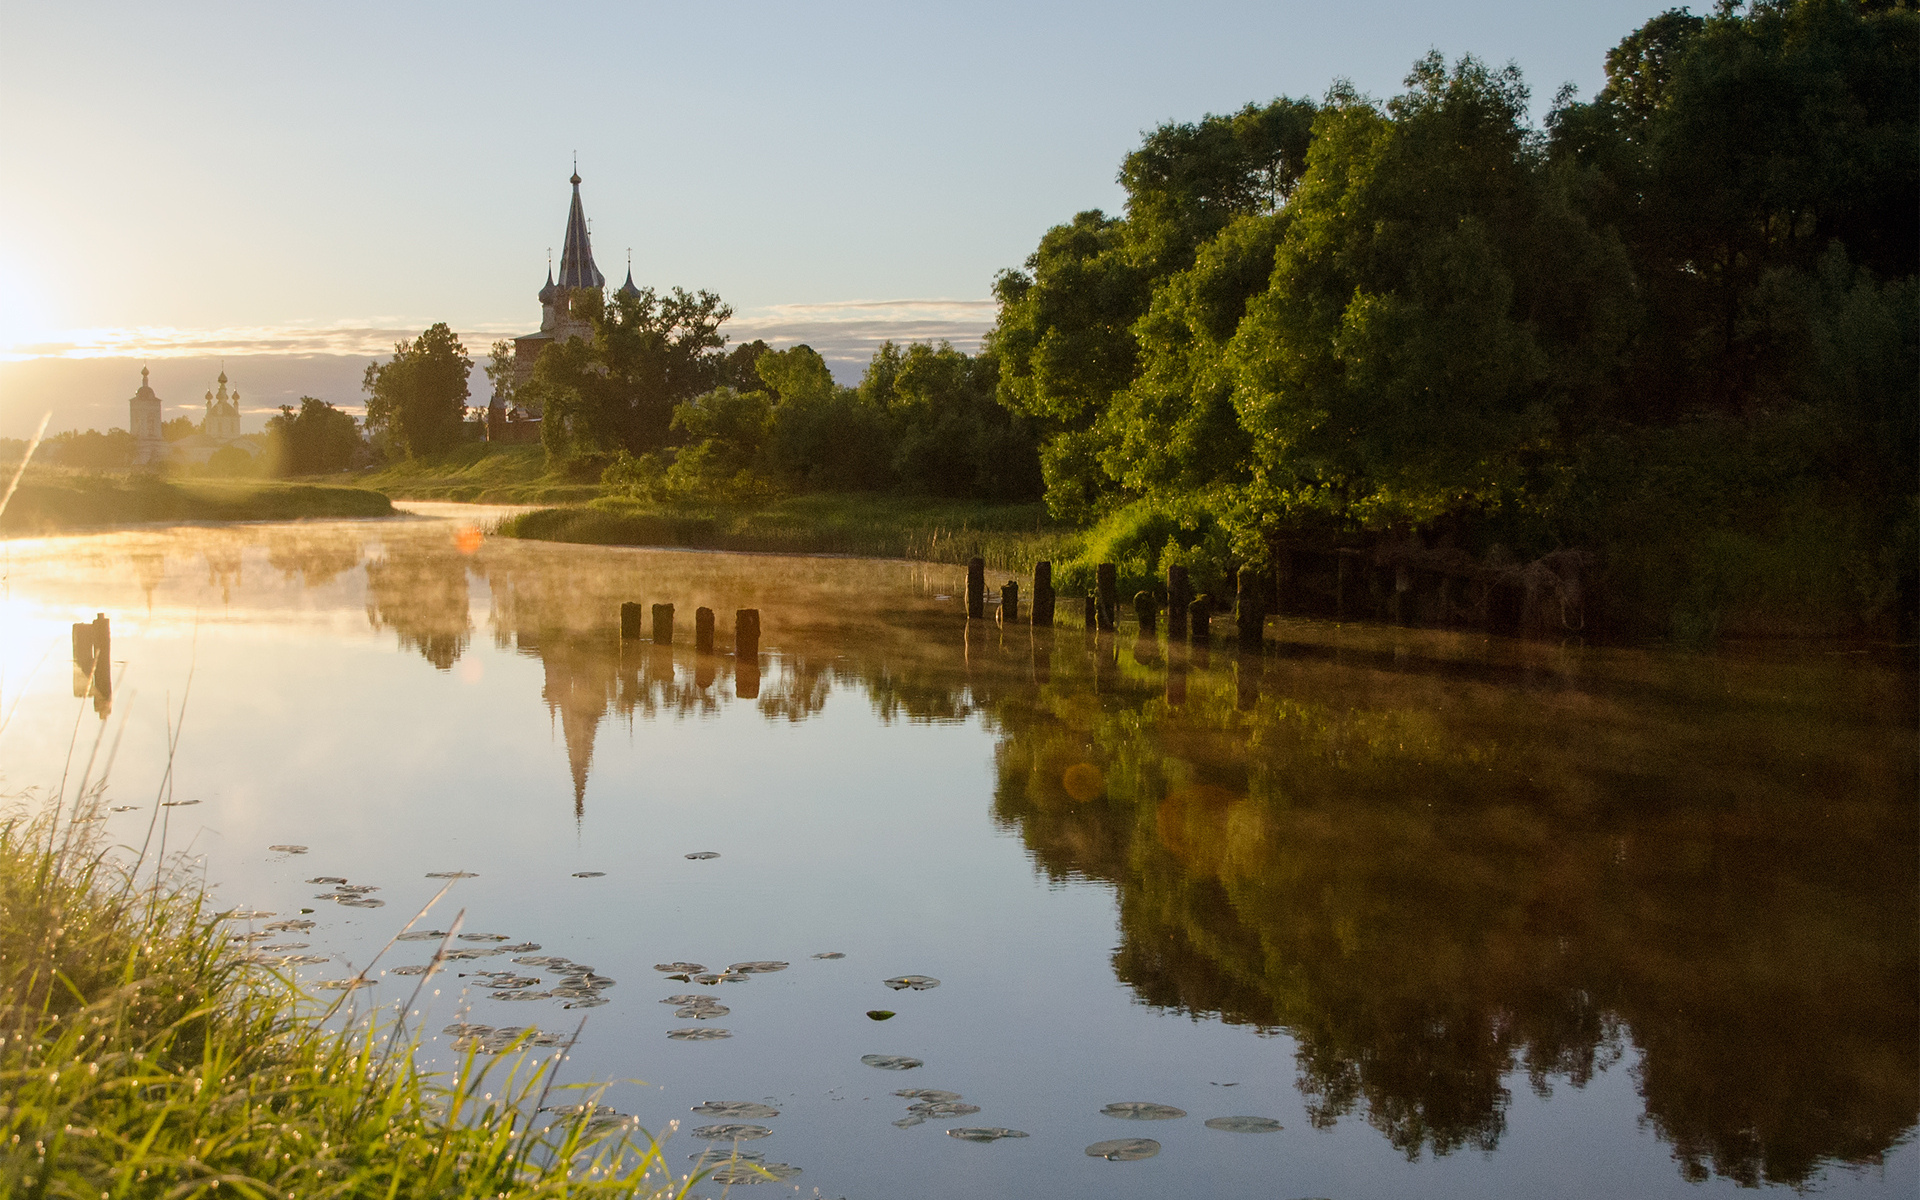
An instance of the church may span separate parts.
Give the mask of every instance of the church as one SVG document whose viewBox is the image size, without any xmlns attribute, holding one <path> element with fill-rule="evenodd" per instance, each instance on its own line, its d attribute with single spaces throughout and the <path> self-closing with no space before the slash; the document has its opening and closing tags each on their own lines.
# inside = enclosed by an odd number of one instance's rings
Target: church
<svg viewBox="0 0 1920 1200">
<path fill-rule="evenodd" d="M 529 380 L 539 355 L 551 344 L 593 336 L 590 324 L 572 313 L 573 299 L 577 292 L 604 289 L 605 277 L 594 262 L 588 225 L 580 193 L 581 178 L 576 171 L 570 178 L 572 193 L 557 281 L 550 263 L 546 282 L 537 295 L 542 311 L 540 330 L 514 338 L 514 385 L 516 390 Z M 489 404 L 487 426 L 490 442 L 530 442 L 539 440 L 539 419 L 516 406 L 509 407 L 497 394 Z M 618 294 L 638 295 L 629 267 L 626 280 Z"/>
<path fill-rule="evenodd" d="M 240 394 L 237 389 L 229 395 L 224 369 L 218 375 L 217 390 L 207 392 L 205 414 L 199 430 L 183 438 L 169 442 L 163 437 L 163 403 L 150 386 L 148 369 L 142 368 L 142 386 L 129 401 L 129 427 L 135 442 L 133 465 L 145 466 L 163 463 L 205 465 L 220 451 L 233 449 L 256 461 L 266 445 L 262 435 L 242 435 L 240 425 Z"/>
</svg>

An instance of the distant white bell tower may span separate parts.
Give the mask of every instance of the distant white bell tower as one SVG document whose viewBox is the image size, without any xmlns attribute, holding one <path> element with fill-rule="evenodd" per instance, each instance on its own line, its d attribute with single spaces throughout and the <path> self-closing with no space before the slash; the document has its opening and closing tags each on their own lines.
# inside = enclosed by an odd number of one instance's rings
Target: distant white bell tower
<svg viewBox="0 0 1920 1200">
<path fill-rule="evenodd" d="M 135 441 L 134 464 L 149 465 L 164 459 L 166 451 L 162 430 L 163 402 L 150 387 L 148 369 L 142 367 L 142 385 L 129 401 L 129 429 Z"/>
</svg>

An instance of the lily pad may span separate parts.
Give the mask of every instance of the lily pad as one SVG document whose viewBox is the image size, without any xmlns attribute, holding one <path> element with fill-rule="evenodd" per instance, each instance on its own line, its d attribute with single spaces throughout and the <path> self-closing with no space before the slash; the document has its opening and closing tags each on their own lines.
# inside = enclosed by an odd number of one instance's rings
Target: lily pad
<svg viewBox="0 0 1920 1200">
<path fill-rule="evenodd" d="M 673 1015 L 678 1019 L 706 1020 L 721 1017 L 729 1014 L 731 1010 L 726 1006 L 717 1004 L 709 1006 L 690 1006 L 677 1009 Z"/>
<path fill-rule="evenodd" d="M 892 978 L 883 981 L 884 985 L 896 991 L 910 988 L 914 990 L 928 990 L 940 986 L 940 980 L 930 977 L 919 975 L 906 975 Z"/>
<path fill-rule="evenodd" d="M 784 1163 L 761 1162 L 732 1164 L 715 1168 L 708 1177 L 713 1182 L 724 1185 L 750 1185 L 756 1183 L 783 1181 L 796 1177 L 802 1173 L 800 1168 Z"/>
<path fill-rule="evenodd" d="M 460 940 L 474 942 L 504 942 L 509 940 L 509 935 L 493 933 L 468 933 L 457 935 Z"/>
<path fill-rule="evenodd" d="M 706 969 L 703 964 L 688 962 L 671 962 L 673 963 L 655 964 L 654 969 L 666 973 L 695 974 L 704 972 Z"/>
<path fill-rule="evenodd" d="M 261 919 L 276 916 L 274 912 L 240 908 L 221 914 L 221 919 L 236 920 L 250 920 Z"/>
<path fill-rule="evenodd" d="M 303 845 L 287 844 L 277 844 L 268 846 L 269 851 L 291 854 L 304 854 L 308 852 L 309 848 Z"/>
<path fill-rule="evenodd" d="M 611 1002 L 604 996 L 594 995 L 587 997 L 571 1000 L 562 1006 L 567 1009 L 576 1009 L 602 1006 Z"/>
<path fill-rule="evenodd" d="M 316 965 L 330 961 L 330 956 L 304 954 L 286 955 L 278 960 L 281 965 Z"/>
<path fill-rule="evenodd" d="M 374 980 L 360 977 L 355 978 L 319 981 L 312 986 L 326 990 L 350 991 L 362 987 L 373 986 Z"/>
<path fill-rule="evenodd" d="M 755 1151 L 714 1146 L 705 1148 L 688 1156 L 699 1170 L 710 1166 L 731 1161 L 757 1163 L 764 1161 L 764 1154 Z"/>
<path fill-rule="evenodd" d="M 344 906 L 360 908 L 376 908 L 384 906 L 387 901 L 371 897 L 348 896 L 339 898 L 339 903 Z"/>
<path fill-rule="evenodd" d="M 961 1102 L 947 1102 L 921 1101 L 909 1106 L 910 1113 L 931 1119 L 970 1115 L 981 1111 L 980 1106 Z"/>
<path fill-rule="evenodd" d="M 1155 1157 L 1161 1151 L 1161 1144 L 1155 1140 L 1144 1138 L 1128 1138 L 1098 1142 L 1086 1148 L 1086 1156 L 1104 1158 L 1109 1161 L 1135 1161 Z"/>
<path fill-rule="evenodd" d="M 309 884 L 318 885 L 344 885 L 349 882 L 345 877 L 320 876 L 311 878 L 305 881 Z"/>
<path fill-rule="evenodd" d="M 459 879 L 477 877 L 478 873 L 465 871 L 426 872 L 425 878 L 454 879 Z"/>
<path fill-rule="evenodd" d="M 302 942 L 285 942 L 261 946 L 259 949 L 263 952 L 279 952 L 284 953 L 309 948 L 310 943 Z"/>
<path fill-rule="evenodd" d="M 942 1102 L 957 1102 L 963 1098 L 961 1094 L 938 1089 L 908 1088 L 895 1091 L 893 1095 L 909 1099 Z"/>
<path fill-rule="evenodd" d="M 402 933 L 396 936 L 395 940 L 403 942 L 428 941 L 434 941 L 444 939 L 447 935 L 447 931 L 435 930 L 417 930 Z"/>
<path fill-rule="evenodd" d="M 421 965 L 415 964 L 402 966 L 391 969 L 390 973 L 397 976 L 421 976 L 440 969 L 432 964 Z"/>
<path fill-rule="evenodd" d="M 911 1114 L 905 1117 L 894 1120 L 892 1124 L 896 1127 L 905 1129 L 915 1127 L 926 1122 L 928 1117 L 918 1114 Z"/>
<path fill-rule="evenodd" d="M 315 922 L 309 920 L 295 919 L 285 919 L 267 924 L 264 928 L 270 931 L 292 931 L 303 932 L 315 928 Z"/>
<path fill-rule="evenodd" d="M 771 1136 L 774 1131 L 770 1128 L 757 1124 L 735 1123 L 722 1123 L 693 1128 L 690 1132 L 692 1136 L 703 1140 L 740 1141 L 756 1140 Z"/>
<path fill-rule="evenodd" d="M 724 1028 L 706 1027 L 687 1027 L 668 1031 L 667 1036 L 672 1040 L 693 1041 L 718 1040 L 731 1037 L 730 1031 Z"/>
<path fill-rule="evenodd" d="M 538 984 L 540 980 L 535 977 L 496 973 L 492 973 L 486 981 L 492 986 L 504 989 L 517 989 L 530 987 Z"/>
<path fill-rule="evenodd" d="M 1261 1133 L 1281 1131 L 1284 1127 L 1277 1121 L 1269 1118 L 1252 1116 L 1226 1116 L 1207 1119 L 1203 1124 L 1208 1128 L 1222 1131 L 1242 1133 Z"/>
<path fill-rule="evenodd" d="M 922 1060 L 906 1056 L 876 1054 L 862 1055 L 860 1061 L 864 1064 L 881 1070 L 902 1071 L 918 1068 L 924 1065 Z"/>
<path fill-rule="evenodd" d="M 120 805 L 111 807 L 109 811 L 116 813 L 120 812 L 135 811 L 141 807 L 137 805 Z"/>
<path fill-rule="evenodd" d="M 537 1110 L 561 1116 L 581 1116 L 598 1117 L 619 1115 L 615 1109 L 609 1106 L 587 1103 L 576 1103 L 567 1105 L 547 1106 Z"/>
<path fill-rule="evenodd" d="M 539 943 L 523 942 L 499 947 L 501 953 L 518 953 L 536 951 L 542 948 Z"/>
<path fill-rule="evenodd" d="M 546 967 L 556 969 L 569 966 L 569 960 L 556 956 L 524 956 L 512 959 L 515 964 Z"/>
<path fill-rule="evenodd" d="M 692 1112 L 706 1116 L 738 1118 L 745 1120 L 762 1120 L 780 1116 L 779 1110 L 761 1103 L 740 1101 L 707 1101 L 691 1108 Z"/>
<path fill-rule="evenodd" d="M 1163 1103 L 1137 1102 L 1119 1102 L 1106 1105 L 1101 1109 L 1102 1115 L 1131 1120 L 1167 1120 L 1187 1117 L 1186 1111 Z"/>
<path fill-rule="evenodd" d="M 1026 1132 L 1003 1127 L 961 1127 L 947 1130 L 948 1136 L 969 1142 L 986 1143 L 1008 1138 L 1026 1138 L 1031 1136 Z"/>
<path fill-rule="evenodd" d="M 583 871 L 571 873 L 574 878 L 596 878 L 605 876 L 605 872 L 597 871 Z"/>
<path fill-rule="evenodd" d="M 554 993 L 550 991 L 543 991 L 522 988 L 496 991 L 489 994 L 491 999 L 505 1001 L 526 1001 L 553 998 Z"/>
<path fill-rule="evenodd" d="M 715 859 L 721 856 L 716 852 L 708 851 L 702 851 L 686 854 L 684 857 L 689 860 L 700 861 Z"/>
<path fill-rule="evenodd" d="M 727 968 L 727 972 L 746 974 L 771 973 L 785 970 L 790 965 L 786 962 L 761 960 L 732 964 Z"/>
<path fill-rule="evenodd" d="M 847 956 L 842 952 L 824 952 L 812 955 L 812 958 L 819 960 L 836 960 L 843 959 Z"/>
<path fill-rule="evenodd" d="M 884 1021 L 892 1018 L 898 1014 L 889 1010 L 869 1010 L 865 1013 L 871 1020 L 878 1021 Z"/>
<path fill-rule="evenodd" d="M 263 941 L 274 936 L 273 932 L 262 931 L 254 931 L 235 937 L 233 940 L 245 943 Z"/>
<path fill-rule="evenodd" d="M 488 948 L 471 947 L 450 949 L 441 953 L 439 958 L 449 961 L 467 961 L 487 957 L 497 956 L 505 951 L 497 948 Z"/>
</svg>

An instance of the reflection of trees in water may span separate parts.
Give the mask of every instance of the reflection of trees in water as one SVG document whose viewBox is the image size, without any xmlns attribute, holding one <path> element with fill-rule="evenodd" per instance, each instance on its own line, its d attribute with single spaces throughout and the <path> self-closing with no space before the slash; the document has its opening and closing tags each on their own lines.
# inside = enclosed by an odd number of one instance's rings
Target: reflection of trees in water
<svg viewBox="0 0 1920 1200">
<path fill-rule="evenodd" d="M 402 648 L 415 650 L 441 670 L 449 670 L 468 646 L 470 635 L 468 580 L 468 559 L 448 543 L 445 547 L 409 545 L 403 549 L 390 547 L 387 556 L 367 563 L 367 615 L 373 627 L 394 629 Z"/>
<path fill-rule="evenodd" d="M 363 558 L 363 536 L 357 531 L 311 532 L 297 527 L 292 529 L 273 529 L 267 540 L 268 565 L 288 579 L 298 577 L 305 587 L 318 587 L 359 566 Z"/>
<path fill-rule="evenodd" d="M 1803 711 L 1750 692 L 1705 715 L 1645 695 L 1630 707 L 1587 695 L 1469 686 L 1324 665 L 1270 662 L 1265 695 L 1248 696 L 1223 676 L 1192 676 L 1182 704 L 1165 700 L 1163 675 L 1127 664 L 1093 682 L 1097 657 L 1069 652 L 1053 663 L 1053 687 L 1009 695 L 993 711 L 1001 731 L 996 817 L 1021 834 L 1049 874 L 1107 880 L 1118 886 L 1123 936 L 1115 971 L 1149 1003 L 1293 1034 L 1302 1090 L 1319 1125 L 1358 1111 L 1407 1155 L 1495 1146 L 1505 1129 L 1506 1075 L 1524 1069 L 1536 1091 L 1585 1083 L 1633 1043 L 1642 1053 L 1635 1075 L 1650 1119 L 1693 1177 L 1804 1184 L 1827 1162 L 1872 1163 L 1911 1129 L 1919 1106 L 1917 1032 L 1913 773 L 1883 729 L 1807 729 Z M 1090 761 L 1102 786 L 1094 799 L 1076 800 L 1067 769 Z"/>
</svg>

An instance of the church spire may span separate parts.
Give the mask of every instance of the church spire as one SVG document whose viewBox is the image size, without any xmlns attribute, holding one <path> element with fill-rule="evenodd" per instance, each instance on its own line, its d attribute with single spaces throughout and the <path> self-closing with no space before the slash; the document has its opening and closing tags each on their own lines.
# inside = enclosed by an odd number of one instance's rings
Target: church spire
<svg viewBox="0 0 1920 1200">
<path fill-rule="evenodd" d="M 561 288 L 602 288 L 606 280 L 593 261 L 589 233 L 579 191 L 581 179 L 576 170 L 570 179 L 573 190 L 563 249 L 558 283 Z"/>
<path fill-rule="evenodd" d="M 633 282 L 631 268 L 631 249 L 628 249 L 628 256 L 626 280 L 618 290 L 617 295 L 638 298 L 641 293 Z"/>
</svg>

